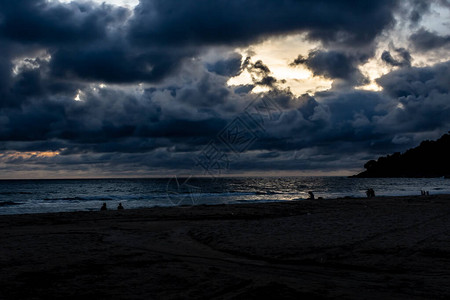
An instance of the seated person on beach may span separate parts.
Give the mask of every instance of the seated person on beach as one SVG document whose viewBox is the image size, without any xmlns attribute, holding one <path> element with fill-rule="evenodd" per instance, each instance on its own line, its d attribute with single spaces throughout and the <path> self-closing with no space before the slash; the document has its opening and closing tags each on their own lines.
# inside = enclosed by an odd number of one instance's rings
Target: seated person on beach
<svg viewBox="0 0 450 300">
<path fill-rule="evenodd" d="M 315 197 L 312 191 L 309 191 L 308 194 L 309 194 L 309 198 L 307 199 L 315 199 Z"/>
<path fill-rule="evenodd" d="M 118 210 L 122 210 L 125 208 L 122 206 L 122 202 L 121 204 L 120 202 L 117 208 Z"/>
<path fill-rule="evenodd" d="M 100 210 L 102 211 L 107 210 L 106 202 L 105 204 L 104 202 Z"/>
<path fill-rule="evenodd" d="M 367 198 L 370 198 L 375 197 L 375 193 L 373 189 L 371 188 L 369 188 L 366 192 Z"/>
</svg>

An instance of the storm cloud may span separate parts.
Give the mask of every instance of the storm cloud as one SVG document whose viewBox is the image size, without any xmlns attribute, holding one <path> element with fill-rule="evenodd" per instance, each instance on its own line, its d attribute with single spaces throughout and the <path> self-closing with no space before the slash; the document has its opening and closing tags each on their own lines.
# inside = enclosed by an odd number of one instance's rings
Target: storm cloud
<svg viewBox="0 0 450 300">
<path fill-rule="evenodd" d="M 141 1 L 132 11 L 122 7 L 92 2 L 70 2 L 23 0 L 0 2 L 0 152 L 0 170 L 78 170 L 103 174 L 110 172 L 121 175 L 159 173 L 165 170 L 190 170 L 195 164 L 195 156 L 256 101 L 267 98 L 279 108 L 279 116 L 264 123 L 263 132 L 233 164 L 236 171 L 313 169 L 332 170 L 354 168 L 372 156 L 413 145 L 423 137 L 449 128 L 449 62 L 426 67 L 414 67 L 410 49 L 396 47 L 375 58 L 378 37 L 396 25 L 395 16 L 400 6 L 398 1 L 272 1 L 167 1 L 157 0 Z M 333 81 L 333 89 L 296 96 L 285 84 L 286 80 L 271 70 L 268 62 L 238 50 L 274 38 L 300 33 L 316 47 L 285 63 L 288 70 L 303 65 L 315 76 Z M 375 81 L 383 91 L 366 91 L 353 88 L 370 83 L 368 76 L 360 67 L 374 58 L 380 59 L 391 66 L 403 67 L 382 76 Z M 422 29 L 411 36 L 413 48 L 424 51 L 448 45 L 447 38 Z M 251 83 L 230 85 L 229 79 L 242 74 L 248 75 Z M 415 23 L 421 22 L 420 9 L 408 17 Z M 424 2 L 414 1 L 414 7 L 420 8 Z M 50 150 L 48 157 L 38 154 Z"/>
<path fill-rule="evenodd" d="M 233 44 L 238 45 L 252 42 L 270 35 L 300 31 L 308 31 L 311 38 L 327 41 L 342 40 L 342 42 L 364 44 L 372 41 L 386 26 L 390 26 L 394 21 L 392 13 L 396 5 L 396 1 L 361 1 L 357 2 L 344 0 L 336 1 L 296 1 L 290 0 L 281 2 L 272 0 L 262 2 L 233 0 L 229 1 L 222 0 L 216 1 L 171 1 L 156 0 L 152 1 L 142 1 L 136 8 L 134 13 L 136 17 L 130 22 L 131 39 L 145 45 L 151 45 L 160 44 L 164 45 Z"/>
<path fill-rule="evenodd" d="M 415 48 L 421 51 L 426 51 L 450 45 L 450 35 L 442 36 L 438 35 L 437 33 L 431 32 L 423 28 L 411 35 L 410 40 Z"/>
<path fill-rule="evenodd" d="M 396 56 L 396 59 L 392 56 L 391 52 L 387 51 L 384 51 L 381 56 L 381 58 L 386 64 L 397 67 L 407 67 L 411 66 L 411 62 L 412 58 L 410 54 L 406 49 L 402 48 L 399 48 L 394 50 L 394 52 Z"/>
<path fill-rule="evenodd" d="M 304 65 L 313 72 L 314 76 L 322 76 L 331 79 L 340 79 L 352 82 L 354 84 L 360 85 L 367 81 L 367 80 L 358 68 L 358 65 L 367 61 L 368 57 L 366 56 L 362 56 L 358 57 L 355 55 L 332 50 L 328 51 L 318 50 L 314 50 L 309 53 L 307 57 L 299 56 L 291 63 L 291 66 Z"/>
</svg>

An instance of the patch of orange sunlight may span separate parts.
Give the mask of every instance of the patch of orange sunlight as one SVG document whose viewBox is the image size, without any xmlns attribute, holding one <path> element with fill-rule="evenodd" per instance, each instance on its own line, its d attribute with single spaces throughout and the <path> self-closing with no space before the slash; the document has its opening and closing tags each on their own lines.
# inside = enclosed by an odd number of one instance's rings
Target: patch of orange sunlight
<svg viewBox="0 0 450 300">
<path fill-rule="evenodd" d="M 53 157 L 59 155 L 60 155 L 61 151 L 32 151 L 16 152 L 12 152 L 8 151 L 8 152 L 0 154 L 0 157 L 10 159 L 16 159 L 20 158 L 23 159 L 28 159 L 34 157 L 42 158 Z"/>
</svg>

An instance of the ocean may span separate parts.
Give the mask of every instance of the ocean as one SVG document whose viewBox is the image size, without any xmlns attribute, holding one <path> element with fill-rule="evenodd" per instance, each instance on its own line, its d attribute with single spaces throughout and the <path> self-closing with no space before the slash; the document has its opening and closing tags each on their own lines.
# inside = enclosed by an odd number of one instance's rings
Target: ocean
<svg viewBox="0 0 450 300">
<path fill-rule="evenodd" d="M 420 195 L 420 190 L 427 190 L 432 194 L 450 194 L 450 179 L 436 178 L 358 178 L 336 177 L 286 177 L 220 178 L 216 179 L 206 178 L 177 178 L 120 179 L 20 180 L 0 180 L 0 214 L 16 214 L 99 210 L 103 202 L 107 204 L 108 209 L 116 209 L 118 204 L 122 203 L 125 209 L 161 206 L 186 206 L 204 204 L 221 204 L 284 201 L 300 200 L 308 198 L 308 191 L 313 191 L 316 197 L 330 198 L 343 197 L 365 197 L 365 191 L 369 188 L 373 188 L 377 196 Z"/>
</svg>

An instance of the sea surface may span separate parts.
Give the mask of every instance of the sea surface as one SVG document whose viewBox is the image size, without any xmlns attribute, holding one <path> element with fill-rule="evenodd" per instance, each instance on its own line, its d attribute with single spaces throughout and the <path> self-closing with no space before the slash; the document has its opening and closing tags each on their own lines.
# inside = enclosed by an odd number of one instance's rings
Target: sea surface
<svg viewBox="0 0 450 300">
<path fill-rule="evenodd" d="M 369 188 L 373 188 L 377 196 L 420 195 L 420 190 L 427 190 L 432 194 L 450 194 L 450 179 L 438 178 L 377 178 L 373 179 L 337 177 L 275 177 L 237 178 L 203 178 L 115 179 L 53 180 L 0 180 L 0 214 L 12 214 L 99 210 L 103 202 L 107 204 L 108 209 L 116 209 L 118 204 L 122 203 L 125 209 L 161 206 L 180 206 L 187 207 L 193 205 L 285 201 L 299 200 L 308 198 L 308 191 L 313 191 L 316 197 L 330 198 L 343 197 L 365 197 L 365 191 Z"/>
</svg>

